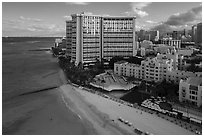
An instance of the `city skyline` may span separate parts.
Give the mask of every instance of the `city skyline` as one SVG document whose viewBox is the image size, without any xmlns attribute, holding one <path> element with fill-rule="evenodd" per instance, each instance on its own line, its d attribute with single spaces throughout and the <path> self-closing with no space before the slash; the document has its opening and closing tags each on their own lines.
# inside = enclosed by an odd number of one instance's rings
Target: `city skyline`
<svg viewBox="0 0 204 137">
<path fill-rule="evenodd" d="M 191 29 L 192 25 L 202 22 L 202 6 L 201 2 L 136 2 L 84 2 L 64 2 L 54 3 L 48 2 L 44 3 L 38 2 L 25 2 L 21 3 L 9 2 L 10 3 L 2 2 L 2 35 L 5 36 L 65 36 L 66 26 L 66 20 L 71 19 L 71 14 L 84 12 L 88 12 L 88 14 L 107 16 L 136 16 L 136 30 L 144 29 L 145 30 L 153 29 L 158 30 L 164 32 L 175 30 L 187 29 Z"/>
</svg>

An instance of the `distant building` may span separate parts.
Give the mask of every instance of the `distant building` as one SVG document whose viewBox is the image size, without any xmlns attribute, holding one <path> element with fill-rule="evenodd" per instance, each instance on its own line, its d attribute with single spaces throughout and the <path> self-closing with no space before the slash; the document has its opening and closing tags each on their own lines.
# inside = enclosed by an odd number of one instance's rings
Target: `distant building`
<svg viewBox="0 0 204 137">
<path fill-rule="evenodd" d="M 146 49 L 142 47 L 140 48 L 141 50 L 139 51 L 141 51 L 140 55 L 144 57 L 145 55 L 146 57 Z"/>
<path fill-rule="evenodd" d="M 202 76 L 202 73 L 200 72 L 194 72 L 186 71 L 176 70 L 172 70 L 174 71 L 169 71 L 167 72 L 166 81 L 168 82 L 172 82 L 176 84 L 180 84 L 179 83 L 181 79 L 185 79 L 189 77 L 198 77 Z"/>
<path fill-rule="evenodd" d="M 178 49 L 178 54 L 180 55 L 187 56 L 191 56 L 193 54 L 194 50 L 193 49 L 189 49 L 183 48 L 185 49 Z"/>
<path fill-rule="evenodd" d="M 117 56 L 129 57 L 135 55 L 136 50 L 134 50 L 136 45 L 135 42 L 135 17 L 117 17 L 93 15 L 88 15 L 84 13 L 79 14 L 74 14 L 70 16 L 72 16 L 72 20 L 66 22 L 67 26 L 66 30 L 67 38 L 67 48 L 68 52 L 71 57 L 71 61 L 74 61 L 77 66 L 80 62 L 84 64 L 84 66 L 90 65 L 94 65 L 97 59 L 100 60 L 105 59 L 110 60 L 112 57 Z"/>
<path fill-rule="evenodd" d="M 141 42 L 140 41 L 141 48 L 149 49 L 153 49 L 153 43 L 151 41 L 145 40 Z"/>
<path fill-rule="evenodd" d="M 169 49 L 174 49 L 174 47 L 169 46 L 165 44 L 157 44 L 152 48 L 158 53 L 163 54 L 167 52 L 168 52 Z"/>
<path fill-rule="evenodd" d="M 66 48 L 66 38 L 64 36 L 63 38 L 59 38 L 55 39 L 55 41 L 54 46 L 60 48 Z"/>
<path fill-rule="evenodd" d="M 170 46 L 172 46 L 178 49 L 181 48 L 181 40 L 176 40 L 166 39 L 162 39 L 161 42 L 161 44 L 166 44 Z"/>
<path fill-rule="evenodd" d="M 194 25 L 192 27 L 191 39 L 192 37 L 192 42 L 195 42 L 196 44 L 197 40 L 197 27 L 198 26 Z"/>
<path fill-rule="evenodd" d="M 202 23 L 198 23 L 200 24 L 197 24 L 197 44 L 202 44 Z"/>
<path fill-rule="evenodd" d="M 143 41 L 145 38 L 145 32 L 146 34 L 145 30 L 142 30 L 142 28 L 139 32 L 139 41 Z"/>
<path fill-rule="evenodd" d="M 173 40 L 179 40 L 180 35 L 178 31 L 173 31 L 172 36 Z"/>
<path fill-rule="evenodd" d="M 154 30 L 150 31 L 150 40 L 153 41 L 158 41 L 159 39 L 159 31 L 157 30 Z"/>
<path fill-rule="evenodd" d="M 146 40 L 150 41 L 151 40 L 151 36 L 147 31 L 146 34 L 144 36 L 144 40 Z"/>
<path fill-rule="evenodd" d="M 189 102 L 193 104 L 198 106 L 199 108 L 202 104 L 202 77 L 189 77 L 188 79 L 184 80 L 180 80 L 179 87 L 179 101 L 184 102 Z"/>
</svg>

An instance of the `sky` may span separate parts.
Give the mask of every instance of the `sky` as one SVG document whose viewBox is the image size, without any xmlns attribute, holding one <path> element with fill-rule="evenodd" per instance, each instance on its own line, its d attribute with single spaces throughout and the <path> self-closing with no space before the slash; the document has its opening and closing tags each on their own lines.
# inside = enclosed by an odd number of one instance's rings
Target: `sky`
<svg viewBox="0 0 204 137">
<path fill-rule="evenodd" d="M 65 21 L 71 19 L 70 15 L 76 13 L 87 12 L 94 15 L 115 16 L 136 16 L 136 30 L 144 29 L 145 30 L 158 30 L 162 32 L 172 31 L 175 30 L 190 29 L 192 25 L 202 22 L 202 2 L 2 2 L 2 36 L 37 36 L 41 37 L 46 36 L 65 36 L 66 26 Z"/>
</svg>

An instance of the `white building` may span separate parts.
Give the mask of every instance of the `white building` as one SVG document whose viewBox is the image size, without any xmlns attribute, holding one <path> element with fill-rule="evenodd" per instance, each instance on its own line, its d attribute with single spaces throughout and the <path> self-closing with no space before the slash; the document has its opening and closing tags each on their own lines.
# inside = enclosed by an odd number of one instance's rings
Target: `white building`
<svg viewBox="0 0 204 137">
<path fill-rule="evenodd" d="M 71 14 L 72 19 L 67 21 L 66 22 L 66 26 L 67 48 L 67 52 L 71 58 L 71 61 L 75 62 L 75 66 L 81 63 L 85 66 L 94 65 L 96 61 L 104 59 L 109 60 L 115 56 L 130 57 L 135 55 L 135 45 L 136 47 L 135 40 L 135 21 L 136 17 L 129 17 L 125 16 L 121 17 L 114 16 L 110 16 L 92 15 L 84 13 L 79 14 Z"/>
<path fill-rule="evenodd" d="M 193 54 L 194 50 L 192 49 L 179 49 L 178 52 L 179 55 L 187 56 L 191 56 Z"/>
<path fill-rule="evenodd" d="M 148 58 L 147 59 L 142 61 L 141 64 L 141 78 L 147 80 L 158 82 L 160 82 L 164 80 L 165 78 L 166 80 L 167 71 L 171 71 L 173 68 L 173 59 L 168 59 L 165 55 L 163 56 L 161 58 L 161 56 L 153 58 L 152 59 Z"/>
<path fill-rule="evenodd" d="M 150 59 L 151 58 L 147 58 L 146 60 L 141 61 L 141 65 L 136 64 L 132 64 L 125 61 L 120 61 L 115 63 L 114 66 L 114 73 L 120 75 L 127 76 L 131 77 L 132 76 L 136 78 L 144 79 L 150 81 L 160 82 L 166 79 L 167 71 L 171 71 L 173 68 L 173 60 L 171 59 L 167 59 L 166 56 L 164 56 L 161 58 L 159 57 L 158 59 L 157 57 Z"/>
<path fill-rule="evenodd" d="M 174 47 L 169 46 L 165 44 L 155 44 L 157 45 L 153 45 L 155 46 L 153 47 L 155 51 L 161 54 L 162 54 L 166 53 L 169 49 L 173 49 Z"/>
<path fill-rule="evenodd" d="M 146 49 L 145 48 L 141 48 L 140 52 L 141 51 L 140 55 L 141 53 L 141 57 L 142 55 L 143 57 L 146 56 Z"/>
<path fill-rule="evenodd" d="M 175 40 L 167 39 L 163 39 L 162 41 L 161 39 L 161 44 L 166 44 L 170 46 L 172 46 L 178 49 L 182 48 L 181 47 L 181 40 Z"/>
<path fill-rule="evenodd" d="M 153 45 L 154 45 L 151 41 L 145 40 L 140 43 L 141 47 L 142 48 L 149 49 L 153 49 Z"/>
<path fill-rule="evenodd" d="M 180 80 L 179 87 L 179 101 L 184 102 L 188 101 L 195 105 L 197 105 L 199 108 L 202 104 L 202 77 L 191 77 L 185 80 Z"/>
<path fill-rule="evenodd" d="M 131 77 L 140 78 L 141 66 L 137 64 L 127 63 L 129 62 L 124 61 L 121 61 L 114 63 L 114 73 L 118 75 L 121 75 Z"/>
</svg>

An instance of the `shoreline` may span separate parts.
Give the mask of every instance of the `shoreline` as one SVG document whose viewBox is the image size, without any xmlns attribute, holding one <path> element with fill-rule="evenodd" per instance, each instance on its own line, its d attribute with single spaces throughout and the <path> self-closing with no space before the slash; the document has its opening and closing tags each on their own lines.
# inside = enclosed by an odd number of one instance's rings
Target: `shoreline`
<svg viewBox="0 0 204 137">
<path fill-rule="evenodd" d="M 72 102 L 73 106 L 78 114 L 83 118 L 81 119 L 85 118 L 89 121 L 98 132 L 100 134 L 126 134 L 130 135 L 131 134 L 135 134 L 134 132 L 134 128 L 138 128 L 145 132 L 149 132 L 151 134 L 161 134 L 165 135 L 180 134 L 184 135 L 185 134 L 193 134 L 193 133 L 170 122 L 158 117 L 155 115 L 150 115 L 149 113 L 142 111 L 138 109 L 132 108 L 128 106 L 120 104 L 119 103 L 103 97 L 97 95 L 81 89 L 74 87 L 69 84 L 65 84 L 67 85 L 62 85 L 60 88 L 65 98 Z M 119 121 L 118 122 L 118 117 L 121 117 L 120 116 L 126 120 L 127 120 L 132 123 L 133 123 L 134 127 L 130 127 L 123 123 Z M 112 127 L 108 130 L 100 123 L 104 123 L 102 122 L 107 123 L 106 126 L 108 127 Z M 158 127 L 154 126 L 157 125 Z"/>
<path fill-rule="evenodd" d="M 77 93 L 73 87 L 69 87 L 71 91 L 67 92 L 65 91 L 64 86 L 72 86 L 68 84 L 60 87 L 61 91 L 61 92 L 70 106 L 69 106 L 79 118 L 83 121 L 87 121 L 91 126 L 91 128 L 90 129 L 95 131 L 95 134 L 102 135 L 128 135 L 133 134 L 126 131 L 119 127 L 118 126 L 115 122 L 114 124 L 108 114 L 103 113 L 98 110 L 95 106 L 87 102 L 81 94 Z"/>
</svg>

